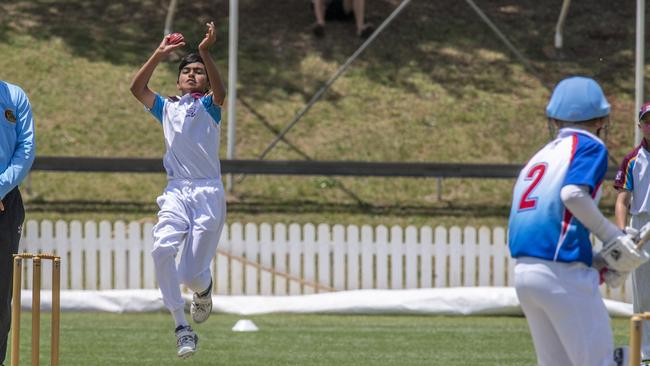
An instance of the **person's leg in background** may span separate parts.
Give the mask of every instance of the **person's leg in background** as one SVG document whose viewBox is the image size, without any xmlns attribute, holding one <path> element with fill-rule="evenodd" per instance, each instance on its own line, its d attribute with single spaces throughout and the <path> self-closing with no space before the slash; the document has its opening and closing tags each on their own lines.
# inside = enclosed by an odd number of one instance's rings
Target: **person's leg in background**
<svg viewBox="0 0 650 366">
<path fill-rule="evenodd" d="M 324 36 L 325 18 L 325 0 L 313 0 L 314 16 L 315 14 L 316 22 L 311 29 L 315 36 L 319 37 L 319 38 Z"/>
<path fill-rule="evenodd" d="M 645 263 L 632 272 L 633 306 L 634 313 L 650 311 L 650 264 Z M 642 339 L 642 354 L 641 359 L 650 363 L 650 324 L 643 322 Z M 630 224 L 634 229 L 641 229 L 646 223 L 650 222 L 650 215 L 644 214 L 632 216 Z"/>
<path fill-rule="evenodd" d="M 366 38 L 370 36 L 374 30 L 373 26 L 365 22 L 365 0 L 345 0 L 344 5 L 344 9 L 348 14 L 351 10 L 354 14 L 357 35 L 362 38 Z"/>
<path fill-rule="evenodd" d="M 24 209 L 21 196 L 18 189 L 13 189 L 5 198 L 2 202 L 4 206 L 4 211 L 0 211 L 0 276 L 3 280 L 0 283 L 0 364 L 2 364 L 6 357 L 8 339 L 11 323 L 12 280 L 13 274 L 13 255 L 18 252 L 19 244 L 24 216 Z"/>
</svg>

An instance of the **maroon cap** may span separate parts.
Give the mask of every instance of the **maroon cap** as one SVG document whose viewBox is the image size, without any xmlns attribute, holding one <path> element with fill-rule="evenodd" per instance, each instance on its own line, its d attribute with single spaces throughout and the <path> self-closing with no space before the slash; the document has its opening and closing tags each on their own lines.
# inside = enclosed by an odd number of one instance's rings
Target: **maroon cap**
<svg viewBox="0 0 650 366">
<path fill-rule="evenodd" d="M 648 103 L 644 103 L 641 107 L 638 114 L 638 118 L 639 122 L 649 111 L 650 113 L 650 102 L 646 102 Z"/>
</svg>

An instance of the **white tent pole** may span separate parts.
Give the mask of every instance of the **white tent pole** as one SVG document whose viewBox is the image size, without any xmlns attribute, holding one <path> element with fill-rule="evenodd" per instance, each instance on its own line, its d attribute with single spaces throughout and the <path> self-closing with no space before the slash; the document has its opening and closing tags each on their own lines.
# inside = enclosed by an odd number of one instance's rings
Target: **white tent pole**
<svg viewBox="0 0 650 366">
<path fill-rule="evenodd" d="M 556 25 L 555 36 L 555 48 L 560 49 L 563 47 L 563 29 L 565 21 L 567 15 L 571 0 L 564 0 L 562 5 L 561 12 Z"/>
<path fill-rule="evenodd" d="M 229 53 L 228 76 L 228 94 L 227 113 L 228 117 L 227 134 L 227 159 L 234 159 L 235 155 L 236 123 L 237 80 L 238 42 L 238 0 L 230 0 L 229 23 Z M 226 178 L 226 186 L 228 191 L 232 192 L 234 188 L 232 174 L 228 174 Z"/>
<path fill-rule="evenodd" d="M 412 0 L 403 0 L 401 4 L 395 9 L 363 43 L 346 61 L 335 73 L 312 97 L 308 103 L 298 113 L 291 122 L 278 133 L 275 138 L 264 150 L 257 159 L 261 160 L 265 158 L 266 156 L 288 132 L 311 108 L 331 86 L 348 68 L 359 56 L 374 40 Z"/>
<path fill-rule="evenodd" d="M 635 83 L 635 109 L 634 114 L 635 146 L 639 144 L 642 136 L 638 127 L 637 126 L 637 113 L 643 103 L 644 97 L 644 87 L 643 89 L 645 60 L 644 52 L 645 12 L 645 0 L 637 0 L 636 48 L 636 60 Z"/>
<path fill-rule="evenodd" d="M 177 6 L 177 0 L 171 0 L 168 9 L 165 22 L 164 31 L 164 36 L 169 34 L 172 33 L 172 26 L 175 10 Z"/>
<path fill-rule="evenodd" d="M 531 73 L 535 74 L 535 70 L 530 63 L 517 49 L 499 29 L 476 4 L 473 0 L 465 0 L 466 2 L 488 26 L 506 46 L 520 61 Z"/>
</svg>

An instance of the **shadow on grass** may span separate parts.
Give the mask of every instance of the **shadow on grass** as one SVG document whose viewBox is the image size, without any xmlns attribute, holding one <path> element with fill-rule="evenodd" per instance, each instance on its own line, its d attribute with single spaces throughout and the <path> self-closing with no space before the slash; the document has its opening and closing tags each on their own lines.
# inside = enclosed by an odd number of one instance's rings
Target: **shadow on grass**
<svg viewBox="0 0 650 366">
<path fill-rule="evenodd" d="M 509 207 L 503 206 L 453 206 L 449 205 L 441 206 L 407 205 L 361 205 L 350 203 L 327 203 L 297 200 L 268 202 L 260 201 L 234 202 L 228 204 L 228 211 L 235 213 L 258 214 L 306 214 L 310 213 L 327 214 L 350 214 L 389 215 L 398 217 L 421 216 L 483 217 L 508 216 Z M 158 211 L 158 206 L 149 202 L 69 201 L 43 201 L 26 203 L 26 209 L 30 212 L 71 214 L 76 213 L 99 213 L 152 214 Z"/>
<path fill-rule="evenodd" d="M 351 203 L 326 203 L 303 200 L 287 200 L 274 202 L 264 201 L 228 202 L 228 211 L 235 213 L 258 214 L 352 214 L 385 215 L 400 217 L 422 216 L 471 217 L 481 218 L 486 217 L 509 217 L 510 205 L 482 205 L 452 204 L 448 202 L 444 202 L 438 205 L 359 205 Z M 158 208 L 154 203 L 147 202 L 103 201 L 40 201 L 38 202 L 27 202 L 26 207 L 29 212 L 50 213 L 84 213 L 88 212 L 97 213 L 120 213 L 149 215 L 157 212 Z M 613 215 L 613 210 L 606 206 L 602 212 L 607 216 Z"/>
<path fill-rule="evenodd" d="M 378 83 L 400 86 L 412 91 L 418 90 L 403 74 L 415 69 L 428 76 L 431 82 L 441 84 L 452 95 L 462 93 L 464 84 L 494 93 L 521 93 L 522 83 L 512 72 L 512 65 L 519 63 L 465 2 L 454 0 L 437 1 L 413 1 L 360 58 L 363 72 Z M 533 64 L 544 85 L 551 86 L 564 76 L 577 73 L 593 76 L 604 82 L 610 92 L 629 91 L 631 67 L 625 67 L 633 62 L 635 4 L 616 5 L 595 0 L 572 3 L 565 31 L 565 48 L 560 58 L 545 51 L 552 43 L 553 31 L 562 1 L 540 2 L 531 0 L 515 1 L 498 0 L 478 4 Z M 132 64 L 136 67 L 143 63 L 161 40 L 168 1 L 158 0 L 127 0 L 118 2 L 87 0 L 14 1 L 0 3 L 0 35 L 5 36 L 10 30 L 27 33 L 39 39 L 61 38 L 74 54 L 94 60 Z M 328 23 L 324 39 L 315 39 L 309 29 L 315 18 L 307 0 L 282 1 L 248 0 L 240 2 L 240 82 L 249 95 L 259 101 L 272 99 L 269 89 L 279 88 L 291 94 L 301 94 L 307 101 L 324 80 L 301 82 L 296 73 L 306 56 L 314 53 L 326 60 L 342 63 L 362 42 L 355 34 L 353 24 Z M 215 19 L 219 28 L 219 39 L 215 53 L 224 69 L 227 58 L 228 0 L 180 2 L 175 18 L 175 29 L 184 33 L 190 48 L 195 48 L 205 32 L 204 22 Z M 378 26 L 399 4 L 401 0 L 376 0 L 367 3 L 367 20 Z M 327 98 L 338 99 L 339 95 L 328 93 Z"/>
<path fill-rule="evenodd" d="M 158 211 L 158 206 L 154 203 L 150 202 L 118 201 L 56 200 L 39 200 L 35 201 L 29 201 L 25 202 L 25 207 L 28 212 L 51 213 L 60 213 L 64 214 L 75 213 L 114 213 L 137 214 L 151 214 Z"/>
<path fill-rule="evenodd" d="M 293 201 L 269 202 L 244 202 L 230 203 L 227 209 L 237 212 L 254 214 L 267 213 L 301 214 L 308 213 L 386 215 L 400 217 L 425 216 L 480 217 L 508 216 L 509 207 L 498 205 L 491 206 L 485 205 L 452 205 L 447 203 L 438 206 L 418 205 L 378 205 L 368 204 L 360 205 L 352 203 L 327 203 L 298 200 Z"/>
<path fill-rule="evenodd" d="M 11 1 L 0 6 L 0 23 L 6 24 L 0 28 L 0 34 L 6 34 L 12 31 L 28 34 L 38 39 L 49 40 L 56 37 L 62 39 L 74 55 L 97 61 L 104 61 L 116 64 L 127 64 L 142 65 L 162 40 L 167 1 L 139 0 L 109 1 L 81 0 L 54 0 L 52 1 Z M 195 49 L 205 33 L 205 23 L 223 13 L 228 5 L 220 0 L 219 6 L 207 1 L 193 1 L 189 7 L 182 2 L 177 13 L 176 27 L 185 31 L 189 49 Z M 222 23 L 221 34 L 227 29 Z"/>
</svg>

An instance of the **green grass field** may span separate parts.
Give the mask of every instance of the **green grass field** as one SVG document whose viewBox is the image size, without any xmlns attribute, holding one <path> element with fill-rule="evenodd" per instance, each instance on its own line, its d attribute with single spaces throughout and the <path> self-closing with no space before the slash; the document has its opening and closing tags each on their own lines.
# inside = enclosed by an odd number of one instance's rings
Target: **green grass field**
<svg viewBox="0 0 650 366">
<path fill-rule="evenodd" d="M 200 337 L 199 351 L 191 360 L 192 365 L 263 365 L 267 366 L 282 365 L 352 365 L 356 366 L 373 365 L 444 365 L 448 366 L 479 365 L 510 366 L 535 364 L 534 352 L 524 317 L 465 317 L 358 315 L 269 315 L 245 317 L 253 320 L 261 330 L 255 333 L 234 333 L 230 329 L 241 316 L 214 314 L 209 321 L 195 327 Z M 179 362 L 176 357 L 171 317 L 167 313 L 127 314 L 83 313 L 63 313 L 61 323 L 61 364 L 66 366 L 141 365 L 173 365 Z M 21 365 L 29 365 L 30 356 L 30 316 L 28 312 L 22 317 L 21 350 Z M 42 314 L 42 346 L 41 363 L 46 364 L 49 354 L 49 314 Z M 616 344 L 627 344 L 628 319 L 618 318 L 613 320 Z"/>
</svg>

